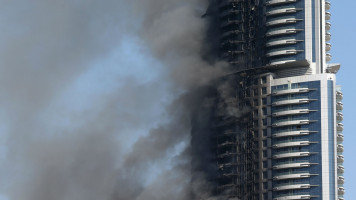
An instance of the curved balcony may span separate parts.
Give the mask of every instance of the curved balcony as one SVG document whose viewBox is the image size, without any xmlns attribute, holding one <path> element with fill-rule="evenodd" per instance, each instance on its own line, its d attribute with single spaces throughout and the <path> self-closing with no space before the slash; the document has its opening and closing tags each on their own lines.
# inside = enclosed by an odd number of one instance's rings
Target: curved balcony
<svg viewBox="0 0 356 200">
<path fill-rule="evenodd" d="M 280 170 L 294 168 L 304 168 L 309 167 L 314 164 L 307 162 L 303 162 L 305 163 L 297 163 L 285 164 L 277 165 L 273 166 L 273 169 L 276 170 Z"/>
<path fill-rule="evenodd" d="M 336 117 L 338 122 L 339 121 L 343 121 L 343 114 L 341 112 L 337 112 Z"/>
<path fill-rule="evenodd" d="M 326 43 L 325 49 L 326 51 L 330 51 L 332 46 L 330 43 Z"/>
<path fill-rule="evenodd" d="M 338 190 L 338 195 L 344 195 L 345 193 L 345 189 L 343 187 L 339 187 Z"/>
<path fill-rule="evenodd" d="M 331 6 L 331 3 L 329 1 L 325 1 L 325 8 L 326 10 L 330 10 Z"/>
<path fill-rule="evenodd" d="M 294 136 L 298 136 L 309 135 L 311 133 L 315 133 L 318 131 L 289 131 L 291 132 L 286 131 L 288 132 L 284 132 L 276 133 L 272 134 L 272 137 L 275 138 L 287 137 Z"/>
<path fill-rule="evenodd" d="M 268 11 L 267 13 L 266 11 L 266 16 L 282 15 L 285 14 L 295 13 L 300 10 L 302 9 L 298 9 L 294 7 L 289 7 L 291 8 L 280 8 Z"/>
<path fill-rule="evenodd" d="M 344 166 L 340 165 L 337 167 L 337 173 L 339 174 L 343 174 L 345 169 L 344 170 Z"/>
<path fill-rule="evenodd" d="M 346 200 L 342 197 L 338 197 L 338 200 Z"/>
<path fill-rule="evenodd" d="M 330 41 L 331 39 L 331 34 L 328 32 L 327 31 L 325 37 L 326 41 Z"/>
<path fill-rule="evenodd" d="M 300 50 L 290 49 L 288 50 L 284 50 L 272 51 L 266 54 L 267 57 L 282 56 L 295 55 L 299 53 L 299 52 L 303 52 Z"/>
<path fill-rule="evenodd" d="M 273 155 L 272 158 L 275 159 L 291 158 L 296 157 L 306 157 L 312 155 L 312 153 L 308 152 L 294 152 L 292 153 L 284 153 Z"/>
<path fill-rule="evenodd" d="M 289 196 L 283 196 L 276 198 L 272 199 L 275 200 L 297 200 L 306 199 L 310 199 L 312 198 L 311 195 L 293 195 Z"/>
<path fill-rule="evenodd" d="M 325 26 L 326 30 L 330 30 L 331 28 L 331 23 L 330 22 L 326 22 Z"/>
<path fill-rule="evenodd" d="M 342 111 L 343 109 L 343 103 L 339 102 L 337 103 L 336 104 L 336 108 L 338 111 Z"/>
<path fill-rule="evenodd" d="M 275 61 L 270 62 L 268 65 L 271 66 L 278 65 L 282 65 L 295 62 L 298 61 L 296 59 L 292 59 L 292 61 L 290 58 L 289 60 Z"/>
<path fill-rule="evenodd" d="M 276 187 L 273 188 L 274 191 L 292 190 L 303 189 L 308 189 L 312 187 L 310 184 L 298 184 L 294 185 L 288 185 Z"/>
<path fill-rule="evenodd" d="M 331 61 L 332 57 L 332 55 L 328 53 L 326 53 L 326 60 L 327 62 Z"/>
<path fill-rule="evenodd" d="M 266 5 L 269 6 L 274 5 L 285 4 L 297 2 L 297 0 L 270 0 L 266 2 Z"/>
<path fill-rule="evenodd" d="M 266 21 L 266 26 L 275 26 L 280 25 L 291 24 L 298 23 L 296 22 L 301 21 L 301 19 L 291 18 L 288 18 L 284 19 L 279 19 L 271 20 L 267 22 Z"/>
<path fill-rule="evenodd" d="M 343 142 L 344 140 L 344 135 L 342 133 L 338 133 L 337 136 L 337 141 L 339 142 Z"/>
<path fill-rule="evenodd" d="M 268 31 L 266 34 L 267 37 L 282 35 L 294 34 L 298 32 L 299 31 L 303 31 L 302 29 L 290 28 L 284 28 L 286 29 L 272 30 Z"/>
<path fill-rule="evenodd" d="M 291 174 L 285 175 L 275 176 L 274 175 L 273 180 L 281 180 L 296 179 L 309 178 L 313 175 L 308 173 L 307 173 L 304 173 L 300 174 Z"/>
<path fill-rule="evenodd" d="M 272 95 L 276 96 L 281 95 L 291 94 L 304 93 L 308 92 L 314 89 L 304 88 L 298 88 L 296 89 L 286 89 L 272 92 Z"/>
<path fill-rule="evenodd" d="M 331 18 L 331 13 L 327 11 L 325 13 L 325 18 L 326 20 L 330 20 Z"/>
<path fill-rule="evenodd" d="M 293 121 L 288 121 L 280 122 L 272 124 L 272 127 L 281 127 L 286 126 L 301 125 L 305 125 L 309 124 L 313 122 L 315 122 L 315 120 L 291 120 Z"/>
<path fill-rule="evenodd" d="M 343 93 L 339 91 L 337 91 L 336 94 L 336 99 L 340 101 L 341 100 L 343 99 Z"/>
<path fill-rule="evenodd" d="M 288 45 L 295 44 L 300 41 L 296 40 L 297 39 L 280 39 L 282 40 L 271 41 L 266 43 L 266 46 L 269 47 L 277 46 Z"/>
<path fill-rule="evenodd" d="M 292 147 L 307 146 L 311 144 L 311 142 L 307 141 L 300 141 L 296 142 L 289 142 L 281 143 L 273 145 L 273 148 L 276 149 L 281 148 Z"/>
<path fill-rule="evenodd" d="M 297 110 L 291 110 L 276 112 L 271 115 L 274 117 L 278 117 L 283 116 L 294 115 L 307 114 L 313 111 L 309 110 L 310 109 L 299 109 Z"/>
<path fill-rule="evenodd" d="M 337 147 L 337 151 L 338 153 L 342 153 L 344 150 L 344 146 L 342 144 L 338 144 Z"/>
<path fill-rule="evenodd" d="M 236 144 L 236 142 L 227 142 L 229 141 L 222 143 L 218 145 L 218 148 L 222 147 L 231 146 L 237 145 Z"/>
<path fill-rule="evenodd" d="M 302 99 L 297 99 L 285 100 L 274 102 L 273 101 L 272 106 L 276 107 L 277 106 L 291 105 L 298 104 L 303 104 L 310 103 L 312 101 L 316 101 L 313 99 L 309 99 L 306 98 Z"/>
<path fill-rule="evenodd" d="M 345 180 L 343 176 L 339 176 L 338 179 L 338 184 L 344 184 L 344 182 Z"/>
<path fill-rule="evenodd" d="M 344 156 L 342 155 L 338 155 L 337 158 L 337 162 L 339 163 L 343 163 L 344 161 Z"/>
<path fill-rule="evenodd" d="M 343 131 L 344 129 L 343 124 L 341 123 L 337 123 L 337 131 Z"/>
</svg>

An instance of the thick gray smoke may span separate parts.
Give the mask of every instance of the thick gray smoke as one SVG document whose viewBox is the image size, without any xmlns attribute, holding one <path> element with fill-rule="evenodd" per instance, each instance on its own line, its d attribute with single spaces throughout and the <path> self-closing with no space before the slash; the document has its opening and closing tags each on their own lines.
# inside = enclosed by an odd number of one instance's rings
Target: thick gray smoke
<svg viewBox="0 0 356 200">
<path fill-rule="evenodd" d="M 200 58 L 204 48 L 206 25 L 201 16 L 207 7 L 207 0 L 61 0 L 18 0 L 14 1 L 0 0 L 0 19 L 2 26 L 0 52 L 0 116 L 1 144 L 0 193 L 10 200 L 164 200 L 213 199 L 203 177 L 191 183 L 190 150 L 191 110 L 202 102 L 191 92 L 222 74 L 223 63 L 217 67 L 211 66 Z"/>
</svg>

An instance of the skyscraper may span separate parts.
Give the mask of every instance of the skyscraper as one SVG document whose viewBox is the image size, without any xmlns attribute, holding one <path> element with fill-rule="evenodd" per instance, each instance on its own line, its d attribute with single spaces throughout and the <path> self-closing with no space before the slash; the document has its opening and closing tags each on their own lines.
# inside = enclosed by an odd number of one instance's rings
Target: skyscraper
<svg viewBox="0 0 356 200">
<path fill-rule="evenodd" d="M 331 5 L 328 0 L 212 0 L 207 15 L 213 18 L 212 28 L 216 30 L 220 60 L 226 60 L 230 64 L 232 73 L 222 79 L 220 85 L 229 88 L 224 95 L 220 94 L 215 101 L 211 122 L 209 138 L 217 142 L 209 142 L 213 147 L 209 149 L 215 153 L 216 175 L 211 179 L 216 181 L 217 192 L 229 198 L 235 198 L 243 200 L 292 200 L 303 199 L 342 200 L 344 192 L 343 161 L 343 114 L 342 93 L 336 83 L 336 74 L 341 65 L 330 63 L 331 56 L 328 52 L 331 48 L 329 32 L 331 25 L 328 21 L 332 15 L 328 12 Z M 199 145 L 199 141 L 193 133 L 192 145 Z"/>
</svg>

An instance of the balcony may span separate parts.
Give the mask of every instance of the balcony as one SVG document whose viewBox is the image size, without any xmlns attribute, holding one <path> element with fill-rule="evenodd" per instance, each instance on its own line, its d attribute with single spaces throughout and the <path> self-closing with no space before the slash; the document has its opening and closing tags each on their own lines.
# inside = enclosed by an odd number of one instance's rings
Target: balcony
<svg viewBox="0 0 356 200">
<path fill-rule="evenodd" d="M 332 57 L 332 55 L 328 53 L 326 53 L 326 60 L 327 62 L 331 61 Z"/>
<path fill-rule="evenodd" d="M 269 6 L 281 4 L 284 4 L 297 2 L 297 0 L 270 0 L 266 2 L 266 5 Z"/>
<path fill-rule="evenodd" d="M 326 41 L 330 41 L 331 39 L 331 35 L 328 31 L 325 36 Z"/>
<path fill-rule="evenodd" d="M 338 144 L 337 147 L 337 151 L 338 153 L 342 153 L 344 150 L 344 146 L 342 144 Z"/>
<path fill-rule="evenodd" d="M 330 51 L 332 46 L 330 43 L 326 43 L 325 49 L 326 51 Z"/>
<path fill-rule="evenodd" d="M 343 99 L 343 93 L 339 91 L 337 91 L 336 94 L 336 99 L 340 101 L 341 100 Z"/>
<path fill-rule="evenodd" d="M 305 130 L 307 131 L 296 131 L 284 132 L 276 133 L 272 134 L 272 137 L 275 138 L 287 137 L 292 136 L 298 136 L 309 135 L 311 133 L 316 133 L 316 131 L 309 131 Z"/>
<path fill-rule="evenodd" d="M 300 109 L 296 110 L 291 110 L 276 112 L 271 115 L 274 117 L 278 117 L 283 116 L 294 115 L 307 114 L 311 112 L 311 110 L 307 109 Z"/>
<path fill-rule="evenodd" d="M 338 180 L 338 184 L 344 184 L 345 180 L 343 176 L 339 176 L 337 180 Z"/>
<path fill-rule="evenodd" d="M 339 165 L 337 168 L 337 173 L 339 174 L 343 174 L 345 170 L 344 167 L 345 166 Z"/>
<path fill-rule="evenodd" d="M 274 150 L 275 149 L 288 147 L 292 147 L 307 146 L 311 144 L 311 142 L 307 141 L 301 141 L 297 142 L 286 142 L 278 144 L 273 145 Z"/>
<path fill-rule="evenodd" d="M 303 31 L 303 29 L 289 28 L 280 28 L 282 29 L 275 30 L 271 30 L 266 33 L 267 38 L 268 37 L 282 35 L 294 34 L 298 32 L 299 31 Z"/>
<path fill-rule="evenodd" d="M 307 157 L 313 154 L 309 152 L 295 152 L 293 153 L 285 153 L 277 154 L 271 157 L 274 159 L 292 158 L 295 157 Z"/>
<path fill-rule="evenodd" d="M 298 163 L 282 164 L 273 166 L 273 169 L 276 170 L 288 169 L 295 168 L 304 168 L 309 167 L 313 164 L 308 162 L 304 162 L 302 163 Z"/>
<path fill-rule="evenodd" d="M 331 23 L 330 22 L 326 22 L 325 26 L 326 30 L 330 30 L 331 28 Z"/>
<path fill-rule="evenodd" d="M 267 57 L 281 56 L 294 55 L 299 54 L 297 53 L 301 52 L 300 50 L 290 49 L 291 50 L 286 50 L 272 51 L 266 54 Z"/>
<path fill-rule="evenodd" d="M 292 89 L 284 89 L 276 91 L 273 91 L 272 94 L 274 96 L 284 95 L 291 94 L 306 93 L 310 91 L 314 90 L 316 89 L 302 88 L 294 88 Z"/>
<path fill-rule="evenodd" d="M 291 174 L 285 175 L 275 176 L 274 175 L 273 180 L 281 180 L 296 179 L 308 178 L 312 176 L 312 175 L 308 173 L 305 173 L 301 174 Z"/>
<path fill-rule="evenodd" d="M 343 131 L 344 129 L 343 124 L 341 123 L 337 123 L 337 131 Z"/>
<path fill-rule="evenodd" d="M 287 18 L 285 19 L 279 19 L 271 20 L 266 23 L 266 26 L 273 26 L 282 25 L 289 24 L 298 23 L 296 22 L 301 21 L 301 19 L 291 18 Z"/>
<path fill-rule="evenodd" d="M 344 140 L 344 135 L 342 133 L 338 133 L 337 136 L 337 141 L 339 142 L 343 142 Z"/>
<path fill-rule="evenodd" d="M 288 45 L 297 44 L 295 43 L 299 42 L 299 40 L 293 39 L 279 39 L 281 40 L 276 40 L 268 42 L 266 44 L 267 47 L 279 46 Z"/>
<path fill-rule="evenodd" d="M 288 185 L 276 187 L 273 188 L 274 191 L 292 190 L 303 189 L 308 189 L 312 187 L 312 185 L 308 184 L 298 184 L 296 185 Z"/>
<path fill-rule="evenodd" d="M 282 106 L 287 105 L 300 104 L 304 104 L 308 103 L 312 101 L 316 101 L 316 99 L 310 99 L 304 98 L 302 99 L 293 99 L 287 100 L 277 101 L 272 103 L 272 106 Z"/>
<path fill-rule="evenodd" d="M 290 121 L 287 121 L 275 123 L 272 124 L 272 127 L 281 127 L 286 126 L 301 125 L 307 125 L 313 122 L 317 122 L 314 120 L 294 120 Z"/>
<path fill-rule="evenodd" d="M 343 163 L 344 161 L 344 156 L 342 155 L 338 155 L 337 158 L 337 163 Z"/>
<path fill-rule="evenodd" d="M 340 112 L 339 111 L 336 115 L 337 122 L 338 121 L 343 121 L 343 114 Z"/>
<path fill-rule="evenodd" d="M 337 103 L 336 104 L 336 110 L 341 111 L 343 110 L 343 103 L 339 102 Z"/>
<path fill-rule="evenodd" d="M 281 8 L 273 10 L 271 10 L 267 12 L 266 11 L 266 16 L 282 15 L 285 14 L 295 13 L 300 10 L 302 9 L 293 8 L 295 7 L 291 7 L 289 8 Z"/>
<path fill-rule="evenodd" d="M 331 13 L 327 11 L 325 13 L 325 18 L 326 20 L 330 20 L 331 18 Z"/>
<path fill-rule="evenodd" d="M 338 190 L 338 195 L 344 195 L 345 193 L 345 189 L 343 187 L 339 187 Z"/>
<path fill-rule="evenodd" d="M 325 9 L 326 11 L 330 10 L 331 6 L 331 3 L 329 1 L 325 1 Z"/>
<path fill-rule="evenodd" d="M 283 196 L 272 199 L 274 200 L 300 200 L 309 199 L 313 198 L 309 195 L 294 195 L 290 196 Z"/>
</svg>

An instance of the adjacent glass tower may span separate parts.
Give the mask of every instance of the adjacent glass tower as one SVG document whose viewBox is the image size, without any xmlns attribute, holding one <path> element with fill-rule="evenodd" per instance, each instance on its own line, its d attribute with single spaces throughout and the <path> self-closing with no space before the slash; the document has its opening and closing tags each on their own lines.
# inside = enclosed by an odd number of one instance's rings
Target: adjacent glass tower
<svg viewBox="0 0 356 200">
<path fill-rule="evenodd" d="M 331 48 L 329 32 L 331 25 L 328 21 L 332 15 L 328 12 L 331 5 L 328 0 L 211 0 L 210 15 L 216 18 L 219 23 L 219 57 L 229 62 L 233 72 L 221 82 L 228 83 L 234 90 L 217 98 L 214 124 L 212 128 L 217 142 L 215 147 L 217 168 L 217 191 L 229 198 L 237 198 L 243 200 L 294 200 L 303 199 L 326 200 L 343 200 L 344 189 L 343 144 L 343 114 L 342 93 L 336 83 L 336 74 L 341 65 L 329 63 L 332 57 L 328 52 Z"/>
</svg>

